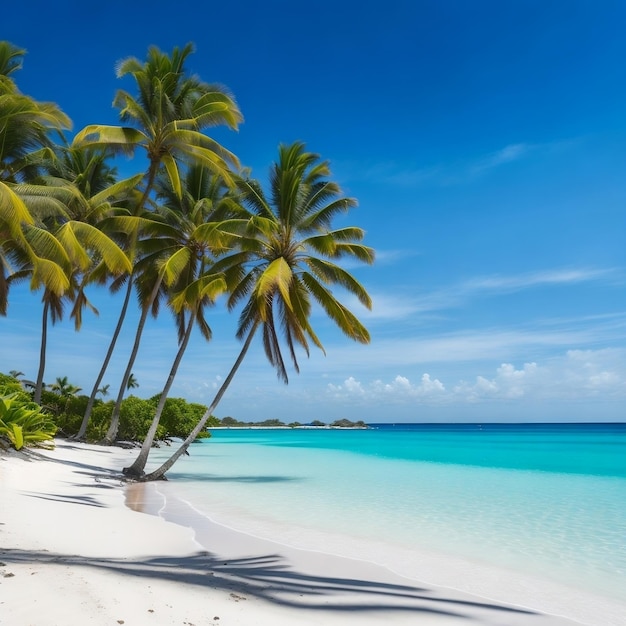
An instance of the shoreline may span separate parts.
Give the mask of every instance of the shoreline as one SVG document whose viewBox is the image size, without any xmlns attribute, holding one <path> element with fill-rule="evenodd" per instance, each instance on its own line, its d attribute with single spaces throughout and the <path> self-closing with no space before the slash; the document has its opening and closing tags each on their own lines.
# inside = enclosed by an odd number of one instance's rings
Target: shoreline
<svg viewBox="0 0 626 626">
<path fill-rule="evenodd" d="M 488 592 L 477 595 L 427 582 L 438 576 L 409 579 L 369 560 L 357 560 L 328 553 L 325 545 L 305 549 L 253 536 L 213 521 L 174 494 L 163 494 L 156 483 L 127 485 L 121 481 L 120 469 L 136 456 L 136 450 L 102 447 L 57 440 L 56 450 L 36 452 L 37 460 L 28 461 L 16 455 L 0 456 L 0 500 L 2 504 L 0 532 L 0 624 L 50 626 L 58 624 L 148 624 L 252 624 L 347 624 L 357 618 L 360 624 L 379 624 L 382 618 L 396 624 L 413 624 L 418 617 L 421 624 L 467 624 L 468 619 L 484 625 L 556 626 L 577 623 L 623 625 L 623 613 L 610 610 L 601 597 L 588 610 L 596 619 L 565 618 L 541 613 L 513 602 L 520 592 L 513 589 L 507 599 L 490 600 Z M 486 592 L 499 581 L 483 580 Z"/>
<path fill-rule="evenodd" d="M 600 595 L 597 591 L 574 586 L 485 562 L 420 548 L 407 551 L 384 540 L 375 541 L 300 527 L 293 528 L 288 524 L 281 526 L 257 520 L 239 512 L 200 511 L 193 504 L 181 497 L 174 483 L 149 483 L 162 505 L 149 511 L 179 525 L 192 528 L 203 548 L 211 550 L 216 547 L 211 535 L 227 532 L 251 538 L 260 546 L 264 544 L 268 551 L 280 551 L 293 561 L 301 564 L 307 561 L 307 555 L 320 554 L 329 559 L 337 559 L 380 569 L 395 579 L 401 579 L 405 584 L 437 588 L 501 605 L 511 606 L 565 619 L 569 623 L 626 626 L 626 603 L 610 595 Z"/>
</svg>

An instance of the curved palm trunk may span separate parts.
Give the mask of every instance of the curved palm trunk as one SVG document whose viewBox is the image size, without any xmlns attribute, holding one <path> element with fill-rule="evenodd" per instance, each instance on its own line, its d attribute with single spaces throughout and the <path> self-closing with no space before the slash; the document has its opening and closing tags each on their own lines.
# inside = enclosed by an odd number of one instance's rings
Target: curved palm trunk
<svg viewBox="0 0 626 626">
<path fill-rule="evenodd" d="M 33 399 L 36 404 L 41 404 L 41 400 L 43 385 L 43 378 L 45 369 L 47 334 L 47 324 L 49 305 L 48 301 L 45 301 L 43 309 L 42 320 L 42 334 L 41 341 L 39 366 L 34 395 Z"/>
<path fill-rule="evenodd" d="M 116 438 L 119 427 L 119 421 L 121 405 L 137 354 L 145 322 L 150 308 L 158 292 L 162 279 L 158 278 L 148 303 L 143 307 L 141 316 L 136 333 L 135 340 L 126 370 L 121 384 L 112 415 L 110 426 L 104 438 L 101 442 L 104 445 L 111 445 Z M 138 215 L 144 206 L 148 198 L 154 184 L 159 164 L 159 159 L 151 159 L 147 175 L 147 180 L 144 192 L 139 202 L 137 209 Z"/>
<path fill-rule="evenodd" d="M 162 280 L 160 276 L 155 283 L 154 287 L 149 299 L 142 308 L 141 316 L 139 321 L 131 354 L 122 380 L 114 409 L 111 418 L 111 424 L 104 438 L 101 443 L 104 445 L 110 445 L 115 441 L 119 427 L 121 404 L 124 397 L 132 370 L 138 351 L 144 326 L 150 309 L 154 300 L 157 296 Z"/>
<path fill-rule="evenodd" d="M 142 446 L 139 456 L 131 466 L 123 469 L 123 473 L 128 476 L 134 478 L 140 478 L 143 474 L 150 450 L 153 444 L 156 433 L 164 407 L 166 401 L 181 361 L 188 344 L 196 317 L 196 312 L 192 313 L 181 344 L 175 358 L 164 388 L 160 397 L 156 412 L 148 432 Z"/>
<path fill-rule="evenodd" d="M 90 396 L 80 428 L 74 439 L 84 439 L 97 394 L 111 358 L 126 315 L 133 284 L 132 277 L 129 277 L 129 282 L 122 309 L 115 329 L 106 355 Z"/>
<path fill-rule="evenodd" d="M 246 355 L 259 324 L 258 321 L 251 329 L 247 337 L 240 353 L 236 361 L 222 385 L 218 391 L 212 403 L 207 409 L 200 421 L 181 445 L 171 457 L 167 461 L 154 471 L 146 475 L 141 480 L 148 481 L 163 479 L 165 474 L 185 452 L 203 428 L 217 406 L 228 387 Z"/>
</svg>

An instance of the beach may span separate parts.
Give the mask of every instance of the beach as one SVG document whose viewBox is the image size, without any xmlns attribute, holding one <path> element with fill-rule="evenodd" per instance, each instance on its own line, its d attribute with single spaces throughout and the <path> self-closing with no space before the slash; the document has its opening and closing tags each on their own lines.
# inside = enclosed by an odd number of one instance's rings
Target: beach
<svg viewBox="0 0 626 626">
<path fill-rule="evenodd" d="M 420 580 L 401 576 L 367 559 L 351 559 L 327 553 L 325 546 L 289 545 L 239 532 L 203 517 L 201 522 L 191 518 L 198 513 L 175 498 L 165 501 L 156 484 L 125 485 L 119 471 L 134 459 L 138 451 L 57 440 L 55 449 L 0 456 L 0 625 L 22 626 L 133 624 L 253 624 L 376 624 L 380 623 L 442 625 L 458 624 L 563 626 L 567 624 L 614 625 L 626 624 L 622 605 L 589 594 L 588 598 L 557 598 L 559 607 L 572 607 L 568 614 L 544 611 L 550 600 L 516 587 L 507 588 L 494 569 L 491 580 L 484 568 L 457 573 L 464 578 L 481 577 L 480 588 L 486 591 L 476 595 L 454 587 L 437 585 L 428 579 L 428 566 Z M 442 564 L 432 563 L 434 571 L 440 572 Z M 175 492 L 174 480 L 167 487 Z"/>
</svg>

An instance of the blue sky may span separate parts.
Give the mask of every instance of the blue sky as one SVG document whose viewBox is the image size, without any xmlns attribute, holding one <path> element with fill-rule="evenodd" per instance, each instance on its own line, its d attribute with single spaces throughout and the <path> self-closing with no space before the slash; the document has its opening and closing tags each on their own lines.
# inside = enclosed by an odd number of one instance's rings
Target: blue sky
<svg viewBox="0 0 626 626">
<path fill-rule="evenodd" d="M 229 86 L 246 118 L 238 133 L 220 130 L 214 134 L 264 181 L 278 144 L 300 140 L 331 163 L 334 179 L 360 203 L 346 221 L 364 228 L 378 258 L 374 266 L 350 268 L 373 295 L 373 312 L 353 304 L 373 336 L 370 346 L 353 345 L 316 313 L 314 321 L 327 352 L 301 357 L 301 373 L 281 384 L 256 344 L 216 413 L 242 419 L 408 421 L 624 421 L 626 414 L 626 150 L 626 5 L 619 1 L 390 1 L 383 3 L 346 1 L 217 3 L 144 1 L 95 3 L 35 0 L 3 10 L 0 37 L 28 50 L 23 69 L 15 77 L 23 93 L 58 103 L 74 122 L 74 132 L 89 123 L 117 123 L 111 103 L 116 89 L 133 86 L 114 77 L 115 62 L 128 56 L 144 57 L 149 44 L 167 50 L 190 41 L 197 47 L 188 68 L 205 80 Z M 122 303 L 105 292 L 92 292 L 101 315 L 87 317 L 79 335 L 64 321 L 50 331 L 46 381 L 63 376 L 90 391 Z M 208 404 L 240 348 L 234 336 L 235 319 L 218 303 L 209 316 L 215 339 L 208 345 L 196 335 L 181 368 L 172 394 Z M 16 289 L 1 328 L 0 371 L 21 370 L 34 379 L 38 362 L 40 295 Z M 170 317 L 149 322 L 135 369 L 141 397 L 161 390 L 177 346 Z M 115 395 L 132 341 L 135 320 L 128 320 L 123 342 L 105 379 Z M 123 173 L 139 171 L 141 162 L 120 161 Z"/>
</svg>

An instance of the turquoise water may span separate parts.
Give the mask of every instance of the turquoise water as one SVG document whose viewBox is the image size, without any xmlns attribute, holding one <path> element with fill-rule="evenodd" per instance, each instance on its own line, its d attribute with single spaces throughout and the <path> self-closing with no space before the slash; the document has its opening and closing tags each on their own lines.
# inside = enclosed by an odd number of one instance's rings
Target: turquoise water
<svg viewBox="0 0 626 626">
<path fill-rule="evenodd" d="M 279 430 L 273 429 L 215 430 L 210 440 L 192 445 L 190 456 L 178 463 L 168 475 L 173 481 L 166 486 L 217 521 L 236 527 L 246 521 L 240 530 L 301 544 L 303 536 L 323 537 L 330 551 L 355 550 L 376 542 L 379 563 L 381 551 L 396 570 L 411 576 L 411 559 L 422 549 L 499 567 L 624 600 L 626 596 L 626 424 L 596 425 L 534 425 L 384 425 L 368 430 Z M 163 448 L 150 456 L 153 462 L 168 453 Z"/>
</svg>

